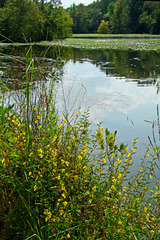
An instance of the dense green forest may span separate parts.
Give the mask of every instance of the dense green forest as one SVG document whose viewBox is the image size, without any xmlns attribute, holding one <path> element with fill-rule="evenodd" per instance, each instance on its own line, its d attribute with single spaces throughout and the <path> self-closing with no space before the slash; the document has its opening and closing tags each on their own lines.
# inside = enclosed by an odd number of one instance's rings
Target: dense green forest
<svg viewBox="0 0 160 240">
<path fill-rule="evenodd" d="M 42 0 L 1 0 L 0 5 L 0 41 L 29 42 L 45 40 L 61 39 L 72 36 L 72 20 L 67 12 L 60 6 L 61 2 L 58 0 L 52 0 L 48 1 Z"/>
<path fill-rule="evenodd" d="M 61 1 L 59 0 L 1 0 L 0 5 L 0 41 L 29 42 L 45 40 L 62 39 L 77 33 L 111 33 L 115 34 L 120 33 L 124 34 L 128 33 L 140 34 L 144 33 L 155 34 L 160 34 L 160 1 L 126 0 L 97 0 L 87 6 L 83 4 L 76 5 L 74 4 L 65 10 L 61 5 Z"/>
<path fill-rule="evenodd" d="M 76 5 L 74 4 L 67 9 L 70 15 L 73 20 L 73 33 L 96 33 L 98 29 L 99 33 L 134 33 L 142 34 L 140 33 L 159 34 L 160 32 L 160 1 L 153 1 L 131 0 L 97 0 L 87 6 L 82 4 Z"/>
</svg>

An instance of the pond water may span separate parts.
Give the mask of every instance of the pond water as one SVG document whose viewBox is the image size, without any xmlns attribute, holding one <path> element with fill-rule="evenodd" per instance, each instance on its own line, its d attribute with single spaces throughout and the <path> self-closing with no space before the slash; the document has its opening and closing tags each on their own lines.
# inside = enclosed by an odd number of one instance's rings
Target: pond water
<svg viewBox="0 0 160 240">
<path fill-rule="evenodd" d="M 101 50 L 83 50 L 68 48 L 53 47 L 47 48 L 45 47 L 33 46 L 33 57 L 35 57 L 35 77 L 34 81 L 36 81 L 36 77 L 41 78 L 45 81 L 47 85 L 51 76 L 51 71 L 55 70 L 55 80 L 56 104 L 59 109 L 66 109 L 70 114 L 74 109 L 83 108 L 90 108 L 90 120 L 92 123 L 92 128 L 95 129 L 97 123 L 102 122 L 102 126 L 106 127 L 111 131 L 118 130 L 117 143 L 123 142 L 130 145 L 137 136 L 139 140 L 139 148 L 137 158 L 142 157 L 145 149 L 145 144 L 148 144 L 148 136 L 152 136 L 151 126 L 147 121 L 157 120 L 157 105 L 160 101 L 159 87 L 160 61 L 160 54 L 155 52 L 133 52 Z M 20 89 L 23 82 L 25 86 L 24 73 L 25 75 L 25 55 L 29 46 L 17 47 L 9 46 L 0 48 L 0 76 L 3 82 L 7 83 L 13 91 Z M 41 65 L 44 71 L 38 76 L 38 66 Z"/>
</svg>

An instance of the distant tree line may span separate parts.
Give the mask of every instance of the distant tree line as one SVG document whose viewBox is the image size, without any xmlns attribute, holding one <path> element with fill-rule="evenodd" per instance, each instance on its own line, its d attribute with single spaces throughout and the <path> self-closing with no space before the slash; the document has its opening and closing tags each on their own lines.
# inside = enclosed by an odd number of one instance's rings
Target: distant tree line
<svg viewBox="0 0 160 240">
<path fill-rule="evenodd" d="M 73 20 L 73 33 L 96 33 L 97 31 L 100 33 L 131 33 L 129 34 L 135 33 L 139 34 L 141 33 L 156 34 L 160 33 L 160 1 L 153 1 L 131 0 L 97 0 L 87 6 L 81 4 L 77 5 L 73 4 L 67 10 Z"/>
<path fill-rule="evenodd" d="M 60 0 L 52 0 L 48 1 L 42 0 L 0 0 L 0 41 L 29 42 L 45 40 L 61 39 L 72 36 L 72 20 L 68 13 L 59 5 L 61 4 Z"/>
<path fill-rule="evenodd" d="M 97 0 L 87 6 L 83 4 L 76 5 L 74 4 L 65 10 L 61 5 L 61 0 L 0 0 L 0 41 L 29 42 L 45 40 L 62 39 L 71 36 L 73 31 L 73 33 L 124 33 L 137 33 L 160 34 L 160 1 L 129 0 Z"/>
</svg>

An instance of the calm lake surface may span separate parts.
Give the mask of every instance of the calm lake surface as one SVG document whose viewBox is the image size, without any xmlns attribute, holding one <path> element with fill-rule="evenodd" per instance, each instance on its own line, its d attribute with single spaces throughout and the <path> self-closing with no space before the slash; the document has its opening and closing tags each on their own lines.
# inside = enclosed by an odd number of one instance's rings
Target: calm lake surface
<svg viewBox="0 0 160 240">
<path fill-rule="evenodd" d="M 53 47 L 47 48 L 45 47 L 33 46 L 33 58 L 35 58 L 35 71 L 34 82 L 38 78 L 42 78 L 48 86 L 51 76 L 51 72 L 54 71 L 55 77 L 55 84 L 56 102 L 58 109 L 67 109 L 68 113 L 72 113 L 74 109 L 90 107 L 90 120 L 92 123 L 92 128 L 95 130 L 97 123 L 102 122 L 102 126 L 106 127 L 111 131 L 118 130 L 117 143 L 123 142 L 130 145 L 137 136 L 139 140 L 139 148 L 136 160 L 138 162 L 140 157 L 144 155 L 145 144 L 148 144 L 148 136 L 152 136 L 151 124 L 144 120 L 150 121 L 157 120 L 157 106 L 160 102 L 159 84 L 160 64 L 160 54 L 155 52 L 133 52 L 90 50 L 83 50 L 68 48 Z M 8 46 L 6 47 L 0 47 L 0 77 L 14 92 L 18 91 L 25 82 L 24 73 L 25 75 L 25 56 L 29 46 L 18 47 Z M 44 71 L 38 72 L 41 65 Z"/>
</svg>

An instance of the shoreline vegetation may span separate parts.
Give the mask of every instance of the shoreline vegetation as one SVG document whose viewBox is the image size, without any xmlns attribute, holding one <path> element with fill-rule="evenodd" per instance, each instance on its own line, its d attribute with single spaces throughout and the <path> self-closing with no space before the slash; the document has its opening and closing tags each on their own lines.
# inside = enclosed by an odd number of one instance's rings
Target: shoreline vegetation
<svg viewBox="0 0 160 240">
<path fill-rule="evenodd" d="M 94 49 L 111 50 L 132 51 L 155 51 L 159 52 L 160 50 L 160 35 L 149 35 L 143 34 L 145 35 L 129 34 L 106 34 L 108 35 L 102 34 L 74 34 L 72 38 L 68 38 L 60 41 L 54 41 L 48 42 L 44 41 L 37 44 L 44 45 L 50 45 L 57 45 L 76 48 L 89 49 L 87 50 Z"/>
<path fill-rule="evenodd" d="M 148 38 L 151 39 L 157 38 L 158 40 L 160 37 L 160 35 L 144 34 L 74 34 L 73 33 L 72 38 L 119 38 L 117 39 L 122 38 L 129 38 L 127 39 L 131 38 L 132 40 L 132 38 L 143 39 L 147 38 L 148 40 Z"/>
<path fill-rule="evenodd" d="M 39 91 L 35 96 L 32 91 L 34 87 L 33 76 L 36 69 L 32 55 L 32 46 L 26 54 L 26 82 L 22 92 L 18 92 L 18 97 L 14 99 L 14 104 L 6 104 L 5 91 L 10 92 L 11 97 L 14 97 L 7 86 L 1 80 L 1 88 L 3 93 L 1 98 L 0 115 L 0 201 L 0 239 L 7 240 L 22 240 L 37 239 L 41 240 L 58 239 L 82 239 L 133 240 L 137 239 L 158 240 L 160 236 L 160 179 L 159 174 L 160 156 L 159 143 L 155 139 L 155 134 L 147 147 L 143 158 L 139 160 L 139 168 L 136 174 L 128 178 L 133 161 L 133 156 L 136 152 L 139 140 L 135 139 L 131 148 L 124 144 L 116 145 L 116 131 L 113 133 L 104 128 L 102 124 L 98 124 L 96 132 L 91 132 L 88 108 L 83 113 L 80 109 L 69 114 L 56 110 L 54 102 L 54 73 L 53 71 L 49 89 L 46 89 L 42 77 L 39 81 Z M 157 121 L 153 122 L 152 128 L 159 126 L 159 117 Z M 159 107 L 156 114 L 159 116 Z"/>
<path fill-rule="evenodd" d="M 18 46 L 25 45 L 34 45 L 51 46 L 53 45 L 60 46 L 86 49 L 90 50 L 91 49 L 114 50 L 129 51 L 154 51 L 159 52 L 160 50 L 160 35 L 138 34 L 74 34 L 71 38 L 67 38 L 63 40 L 45 41 L 30 43 L 0 43 L 1 47 L 9 45 L 14 45 Z"/>
</svg>

